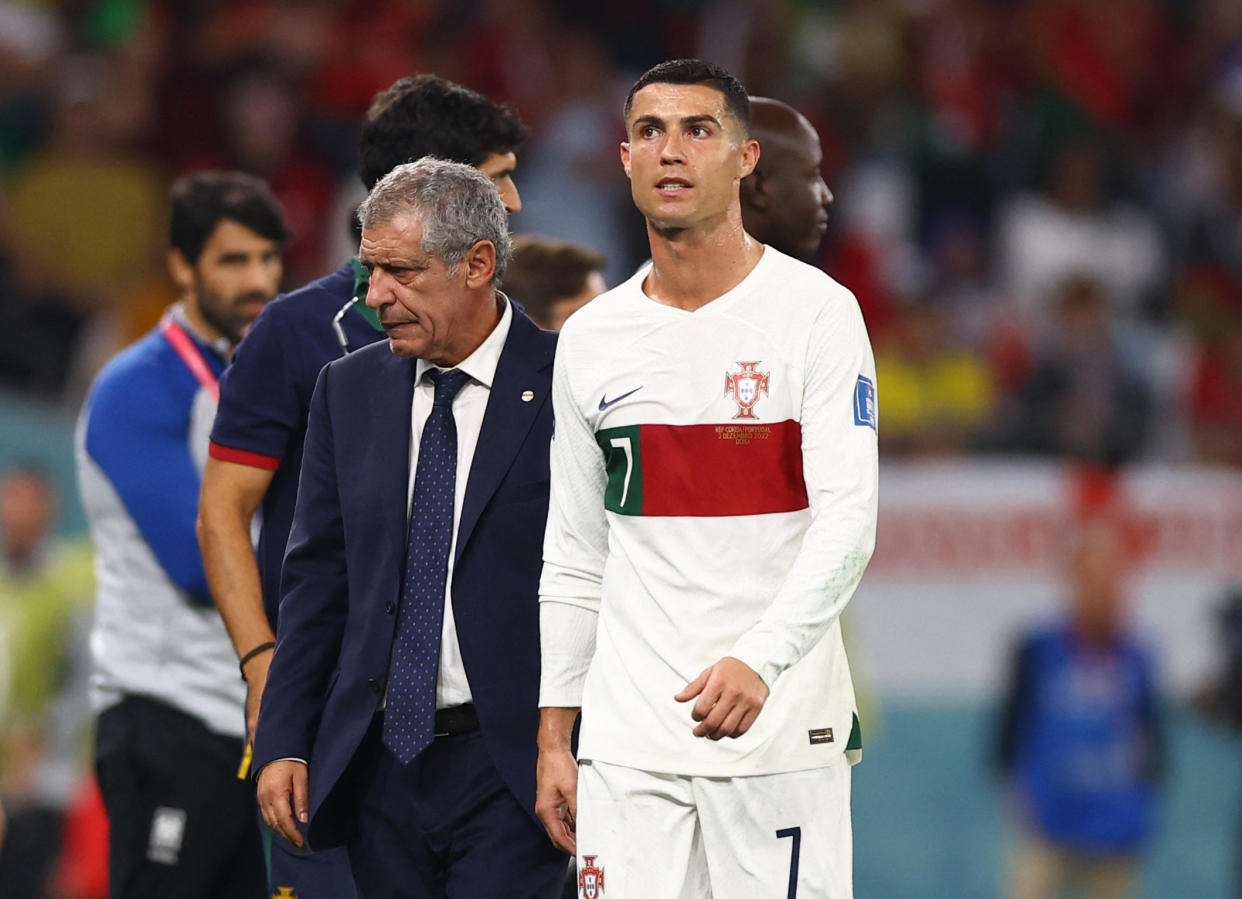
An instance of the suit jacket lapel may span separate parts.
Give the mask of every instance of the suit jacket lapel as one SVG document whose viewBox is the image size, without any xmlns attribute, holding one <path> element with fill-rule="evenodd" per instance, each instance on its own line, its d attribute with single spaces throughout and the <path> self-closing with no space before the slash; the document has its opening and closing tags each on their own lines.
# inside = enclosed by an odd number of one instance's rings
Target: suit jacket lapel
<svg viewBox="0 0 1242 899">
<path fill-rule="evenodd" d="M 459 524 L 455 558 L 460 559 L 481 514 L 512 464 L 527 434 L 545 403 L 550 401 L 552 361 L 541 348 L 538 328 L 515 307 L 511 327 L 497 367 L 470 471 Z M 534 393 L 533 401 L 523 401 L 521 395 L 528 390 Z"/>
<path fill-rule="evenodd" d="M 387 353 L 382 358 L 379 376 L 366 393 L 370 419 L 366 433 L 372 437 L 370 452 L 359 452 L 358 458 L 370 457 L 374 478 L 368 481 L 376 486 L 378 492 L 370 498 L 380 518 L 378 532 L 396 558 L 403 562 L 406 556 L 408 487 L 411 417 L 414 383 L 415 361 Z M 392 574 L 397 580 L 393 591 L 399 591 L 400 569 Z M 398 482 L 394 476 L 399 472 L 403 475 Z"/>
</svg>

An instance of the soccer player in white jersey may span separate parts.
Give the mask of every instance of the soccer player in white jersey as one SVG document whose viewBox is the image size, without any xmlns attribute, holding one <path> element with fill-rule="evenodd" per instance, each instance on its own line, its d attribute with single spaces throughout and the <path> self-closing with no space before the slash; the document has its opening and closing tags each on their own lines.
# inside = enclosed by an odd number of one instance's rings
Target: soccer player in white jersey
<svg viewBox="0 0 1242 899">
<path fill-rule="evenodd" d="M 562 330 L 553 383 L 556 428 L 551 457 L 551 499 L 541 591 L 542 663 L 538 811 L 554 843 L 577 855 L 580 896 L 590 899 L 851 897 L 850 766 L 861 744 L 854 695 L 837 621 L 874 548 L 877 487 L 875 374 L 867 333 L 853 295 L 822 272 L 752 239 L 742 227 L 738 183 L 755 168 L 761 148 L 749 135 L 747 91 L 728 72 L 699 60 L 662 62 L 639 79 L 627 98 L 621 158 L 636 204 L 647 220 L 652 263 L 572 316 Z M 581 711 L 578 761 L 571 753 L 571 732 Z"/>
</svg>

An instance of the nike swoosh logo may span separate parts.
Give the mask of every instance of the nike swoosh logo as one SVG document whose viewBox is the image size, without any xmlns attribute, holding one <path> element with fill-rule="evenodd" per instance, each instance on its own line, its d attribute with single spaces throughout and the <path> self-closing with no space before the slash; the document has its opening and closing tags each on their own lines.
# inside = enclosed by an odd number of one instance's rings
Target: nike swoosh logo
<svg viewBox="0 0 1242 899">
<path fill-rule="evenodd" d="M 609 400 L 602 396 L 599 405 L 599 411 L 604 411 L 610 407 L 632 395 L 642 389 L 643 384 L 628 392 Z"/>
</svg>

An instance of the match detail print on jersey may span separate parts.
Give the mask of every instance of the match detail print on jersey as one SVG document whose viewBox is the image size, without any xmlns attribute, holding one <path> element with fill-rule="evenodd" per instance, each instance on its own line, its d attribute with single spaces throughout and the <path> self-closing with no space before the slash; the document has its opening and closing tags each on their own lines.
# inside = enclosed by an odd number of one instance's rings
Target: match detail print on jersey
<svg viewBox="0 0 1242 899">
<path fill-rule="evenodd" d="M 672 425 L 649 424 L 601 429 L 595 436 L 604 454 L 608 479 L 604 507 L 615 514 L 645 516 L 696 517 L 752 515 L 799 511 L 809 506 L 803 473 L 800 424 L 792 419 L 776 423 Z"/>
</svg>

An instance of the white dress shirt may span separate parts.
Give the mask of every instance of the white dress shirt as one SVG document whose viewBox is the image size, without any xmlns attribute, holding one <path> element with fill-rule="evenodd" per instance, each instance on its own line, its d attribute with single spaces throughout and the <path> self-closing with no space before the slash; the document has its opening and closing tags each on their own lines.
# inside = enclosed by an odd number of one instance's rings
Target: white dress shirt
<svg viewBox="0 0 1242 899">
<path fill-rule="evenodd" d="M 513 315 L 509 302 L 504 302 L 501 320 L 484 342 L 455 368 L 468 374 L 471 378 L 455 397 L 452 406 L 457 434 L 457 460 L 452 537 L 447 571 L 442 638 L 436 694 L 437 709 L 471 703 L 472 696 L 458 641 L 451 598 L 451 590 L 460 516 L 472 463 L 497 366 L 509 332 Z M 419 445 L 424 425 L 433 405 L 434 385 L 424 374 L 435 366 L 420 358 L 416 364 L 416 380 L 412 403 L 409 477 L 407 495 L 407 519 L 412 506 Z"/>
</svg>

